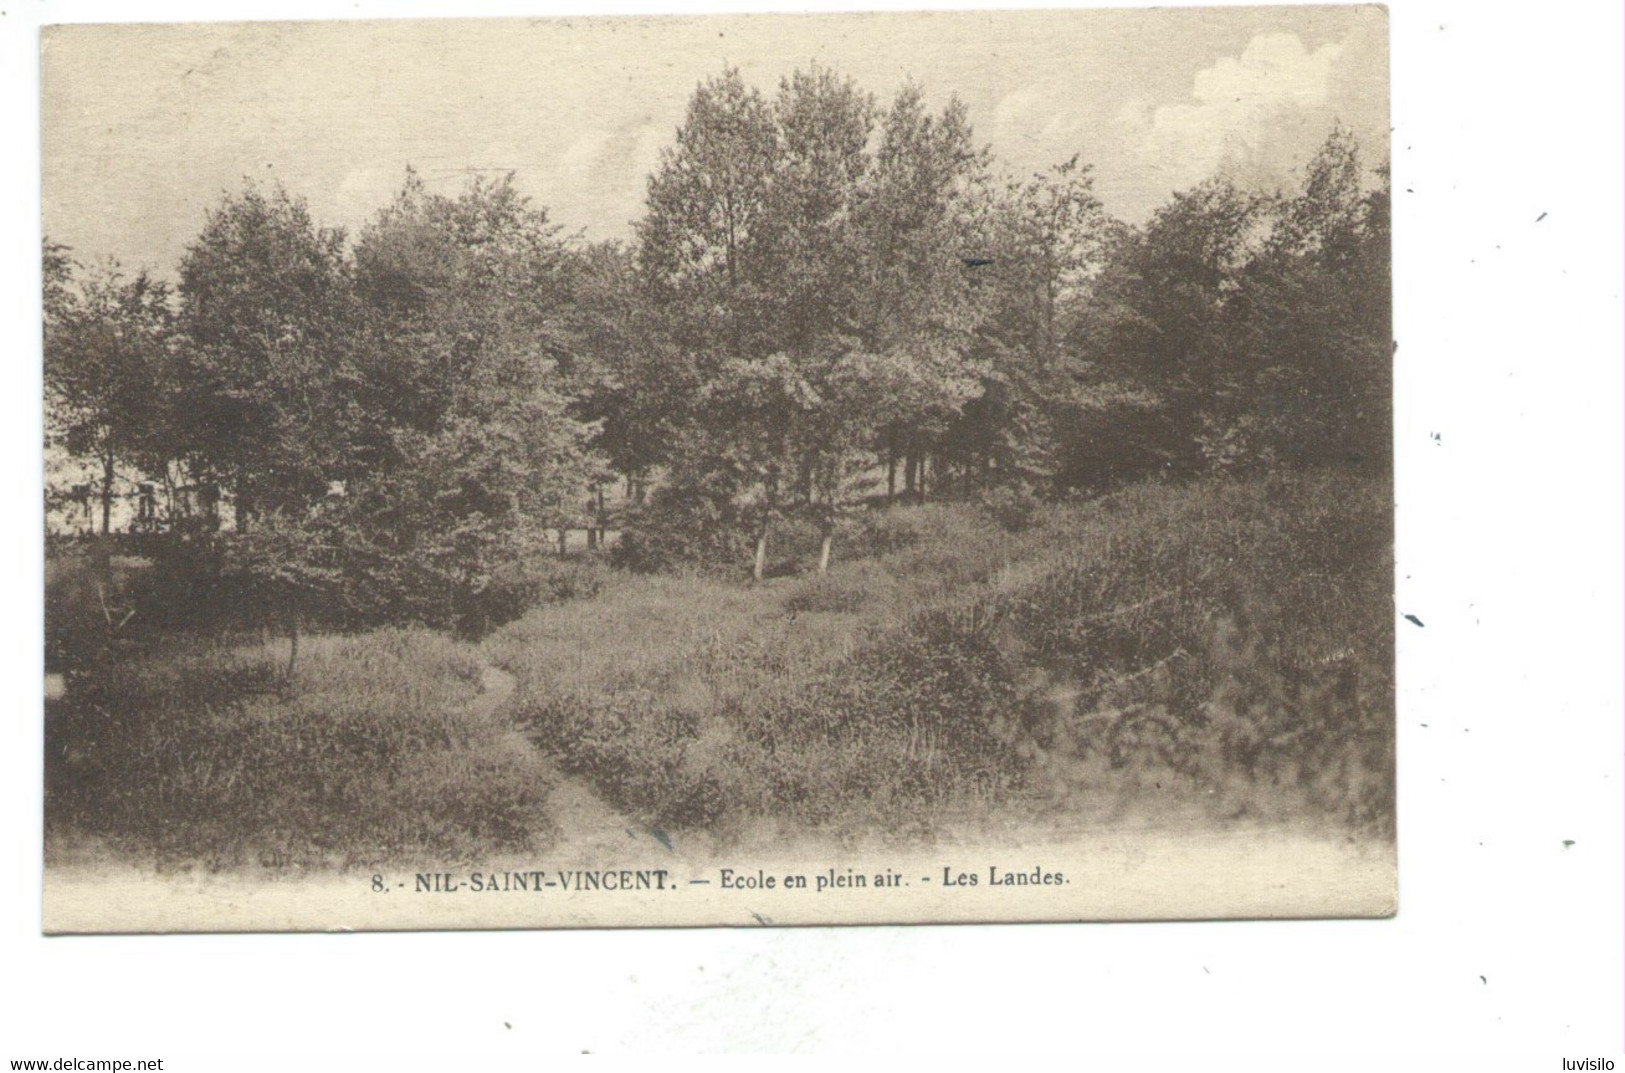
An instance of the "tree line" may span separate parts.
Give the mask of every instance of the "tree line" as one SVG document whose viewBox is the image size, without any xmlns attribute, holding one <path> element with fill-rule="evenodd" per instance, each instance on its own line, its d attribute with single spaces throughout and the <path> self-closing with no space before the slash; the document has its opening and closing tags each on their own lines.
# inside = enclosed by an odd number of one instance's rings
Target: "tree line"
<svg viewBox="0 0 1625 1073">
<path fill-rule="evenodd" d="M 841 519 L 861 504 L 940 495 L 1058 496 L 1140 478 L 1309 466 L 1389 466 L 1389 190 L 1384 169 L 1368 175 L 1351 135 L 1335 128 L 1291 191 L 1265 194 L 1216 178 L 1176 194 L 1137 227 L 1105 213 L 1081 158 L 1014 180 L 976 140 L 961 102 L 933 111 L 915 84 L 883 102 L 832 70 L 813 66 L 764 93 L 730 69 L 698 86 L 653 175 L 631 242 L 590 242 L 567 233 L 505 178 L 475 178 L 454 196 L 431 191 L 410 169 L 399 192 L 354 237 L 320 224 L 290 191 L 249 183 L 211 209 L 169 282 L 115 265 L 81 266 L 47 237 L 43 262 L 48 443 L 93 465 L 103 531 L 119 481 L 135 477 L 164 486 L 170 549 L 191 573 L 226 577 L 289 606 L 322 607 L 346 621 L 482 622 L 533 595 L 551 529 L 608 527 L 606 488 L 626 490 L 616 554 L 635 567 L 694 562 L 763 577 L 775 532 L 791 520 L 818 533 L 817 569 L 829 566 Z M 221 541 L 189 489 L 231 502 L 238 536 Z"/>
</svg>

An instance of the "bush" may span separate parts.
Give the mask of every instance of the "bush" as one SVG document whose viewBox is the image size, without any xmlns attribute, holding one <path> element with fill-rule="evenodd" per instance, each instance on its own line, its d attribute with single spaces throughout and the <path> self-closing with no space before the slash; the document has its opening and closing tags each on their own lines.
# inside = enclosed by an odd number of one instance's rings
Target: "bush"
<svg viewBox="0 0 1625 1073">
<path fill-rule="evenodd" d="M 928 516 L 919 510 L 900 506 L 882 510 L 872 509 L 859 516 L 841 535 L 852 556 L 859 558 L 873 558 L 898 554 L 914 548 L 929 535 Z"/>
<path fill-rule="evenodd" d="M 118 625 L 127 612 L 120 591 L 111 592 L 86 549 L 65 545 L 46 557 L 44 575 L 45 603 L 45 666 L 54 671 L 85 664 L 102 657 L 116 638 Z"/>
<path fill-rule="evenodd" d="M 492 629 L 515 619 L 536 606 L 564 601 L 593 598 L 605 584 L 606 566 L 595 559 L 563 558 L 548 552 L 538 551 L 530 555 L 498 565 L 478 588 L 471 589 L 458 602 L 453 623 L 464 637 L 481 638 Z"/>
<path fill-rule="evenodd" d="M 126 659 L 73 675 L 64 699 L 47 716 L 46 812 L 48 832 L 88 834 L 159 860 L 222 866 L 249 864 L 347 866 L 391 861 L 474 859 L 491 852 L 539 848 L 550 836 L 542 806 L 548 791 L 545 763 L 500 714 L 472 709 L 481 667 L 468 650 L 441 636 L 418 630 L 387 630 L 363 636 L 308 638 L 293 682 L 284 678 L 282 649 L 230 647 Z"/>
<path fill-rule="evenodd" d="M 676 573 L 695 571 L 718 577 L 737 577 L 750 573 L 761 519 L 739 506 L 735 499 L 715 491 L 685 486 L 656 489 L 645 506 L 630 511 L 614 555 L 615 564 L 640 573 Z M 765 577 L 785 577 L 803 574 L 816 564 L 823 534 L 816 523 L 794 509 L 777 513 L 770 526 Z M 846 554 L 844 541 L 838 536 L 836 547 Z"/>
<path fill-rule="evenodd" d="M 1013 672 L 976 615 L 938 609 L 919 615 L 902 627 L 872 635 L 863 649 L 825 672 L 809 687 L 779 705 L 767 706 L 748 719 L 748 734 L 756 740 L 825 752 L 844 743 L 861 743 L 863 750 L 843 756 L 843 766 L 832 772 L 829 780 L 841 786 L 842 795 L 872 796 L 885 784 L 889 795 L 921 804 L 952 797 L 984 773 L 1001 771 L 1020 780 L 999 730 L 1000 715 L 1015 700 Z"/>
<path fill-rule="evenodd" d="M 870 560 L 843 565 L 824 575 L 817 575 L 800 580 L 784 599 L 783 606 L 786 611 L 796 613 L 857 614 L 876 604 L 889 604 L 894 598 L 892 576 L 883 568 Z"/>
<path fill-rule="evenodd" d="M 1238 816 L 1318 815 L 1368 831 L 1391 832 L 1393 793 L 1393 677 L 1387 502 L 1380 485 L 1301 477 L 1288 482 L 1209 482 L 1132 491 L 1104 514 L 1089 549 L 1074 554 L 1039 582 L 1012 596 L 1011 630 L 1034 668 L 1021 708 L 1031 747 L 1082 760 L 1097 758 L 1128 776 L 1185 783 Z"/>
<path fill-rule="evenodd" d="M 667 572 L 688 568 L 717 572 L 738 572 L 750 555 L 751 538 L 746 520 L 733 505 L 731 491 L 691 485 L 675 485 L 657 488 L 644 505 L 629 510 L 613 556 L 616 564 L 640 573 Z"/>
<path fill-rule="evenodd" d="M 977 499 L 977 505 L 1006 530 L 1012 532 L 1022 532 L 1032 527 L 1037 522 L 1043 503 L 1027 485 L 1007 485 L 998 486 L 981 492 Z"/>
<path fill-rule="evenodd" d="M 815 571 L 823 537 L 822 531 L 814 521 L 800 514 L 792 513 L 776 519 L 770 531 L 765 576 L 772 578 L 800 576 Z M 837 538 L 836 554 L 841 554 L 842 547 Z"/>
<path fill-rule="evenodd" d="M 567 770 L 591 779 L 599 790 L 619 807 L 637 810 L 661 826 L 702 826 L 721 816 L 726 799 L 721 773 L 690 760 L 699 738 L 700 717 L 694 712 L 666 703 L 648 691 L 632 690 L 599 700 L 567 695 L 523 709 L 528 724 L 561 745 L 560 758 Z"/>
</svg>

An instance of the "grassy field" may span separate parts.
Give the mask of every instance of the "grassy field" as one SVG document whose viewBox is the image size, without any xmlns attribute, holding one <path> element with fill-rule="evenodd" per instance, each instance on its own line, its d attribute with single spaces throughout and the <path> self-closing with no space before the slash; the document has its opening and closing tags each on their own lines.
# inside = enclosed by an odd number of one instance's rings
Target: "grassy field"
<svg viewBox="0 0 1625 1073">
<path fill-rule="evenodd" d="M 47 852 L 73 853 L 86 839 L 143 858 L 217 866 L 349 866 L 407 860 L 474 859 L 493 850 L 544 847 L 552 834 L 543 807 L 549 789 L 546 763 L 501 714 L 475 703 L 482 664 L 468 647 L 424 630 L 385 630 L 361 636 L 306 638 L 292 680 L 286 678 L 287 640 L 268 645 L 170 638 L 158 651 L 147 649 L 99 664 L 89 673 L 70 677 L 65 698 L 48 706 L 46 721 Z"/>
<path fill-rule="evenodd" d="M 910 840 L 996 821 L 1175 827 L 1281 823 L 1386 837 L 1393 826 L 1391 497 L 1387 485 L 1336 474 L 1142 485 L 1088 502 L 1040 506 L 1018 501 L 900 507 L 855 519 L 841 532 L 829 575 L 783 577 L 758 587 L 717 577 L 643 576 L 582 565 L 593 577 L 578 597 L 540 606 L 473 647 L 422 629 L 306 637 L 293 678 L 284 677 L 288 644 L 176 635 L 76 656 L 65 697 L 47 708 L 47 845 L 57 855 L 87 844 L 142 858 L 218 866 L 313 866 L 460 859 L 544 849 L 557 836 L 547 811 L 553 773 L 560 768 L 635 822 L 670 830 L 705 828 L 721 839 L 766 826 Z M 518 679 L 513 701 L 496 709 L 474 702 L 488 664 Z"/>
<path fill-rule="evenodd" d="M 1292 480 L 1142 486 L 1091 503 L 1043 508 L 1027 516 L 963 505 L 915 506 L 869 516 L 844 536 L 849 559 L 824 576 L 784 580 L 755 590 L 708 578 L 621 578 L 590 601 L 539 608 L 486 643 L 492 659 L 519 677 L 518 713 L 568 770 L 586 776 L 611 802 L 653 824 L 722 828 L 769 818 L 798 827 L 884 830 L 905 838 L 997 812 L 1004 815 L 1090 817 L 1105 823 L 1271 821 L 1331 824 L 1366 833 L 1388 833 L 1392 822 L 1391 550 L 1387 488 L 1326 475 Z"/>
</svg>

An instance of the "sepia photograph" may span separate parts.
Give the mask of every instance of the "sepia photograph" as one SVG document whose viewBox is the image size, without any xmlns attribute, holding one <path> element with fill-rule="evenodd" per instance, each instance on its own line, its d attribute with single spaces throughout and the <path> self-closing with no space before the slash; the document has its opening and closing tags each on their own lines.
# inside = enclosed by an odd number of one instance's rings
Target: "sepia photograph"
<svg viewBox="0 0 1625 1073">
<path fill-rule="evenodd" d="M 52 25 L 40 30 L 44 521 L 44 931 L 55 933 L 375 930 L 1386 917 L 1397 912 L 1395 511 L 1388 12 L 1355 6 Z"/>
</svg>

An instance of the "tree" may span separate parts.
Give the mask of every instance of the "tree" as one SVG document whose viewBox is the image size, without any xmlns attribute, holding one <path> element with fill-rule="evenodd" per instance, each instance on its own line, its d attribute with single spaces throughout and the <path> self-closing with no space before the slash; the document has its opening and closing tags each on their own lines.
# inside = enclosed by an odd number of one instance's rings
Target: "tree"
<svg viewBox="0 0 1625 1073">
<path fill-rule="evenodd" d="M 843 347 L 818 364 L 812 384 L 814 404 L 806 409 L 796 430 L 797 451 L 809 476 L 807 507 L 819 528 L 820 546 L 817 570 L 824 574 L 830 564 L 833 537 L 841 514 L 870 489 L 876 437 L 906 420 L 917 433 L 924 416 L 936 411 L 955 412 L 977 393 L 980 385 L 969 374 L 952 372 L 918 353 L 900 347 L 877 353 L 854 347 Z"/>
<path fill-rule="evenodd" d="M 61 327 L 74 308 L 72 288 L 75 264 L 69 247 L 52 241 L 48 236 L 42 239 L 42 308 L 47 339 L 53 329 Z"/>
<path fill-rule="evenodd" d="M 1073 338 L 1087 306 L 1114 225 L 1094 195 L 1091 169 L 1076 157 L 1026 179 L 980 189 L 972 225 L 979 246 L 975 276 L 980 313 L 976 345 L 986 364 L 982 394 L 951 427 L 945 446 L 967 474 L 1030 483 L 1049 482 L 1067 468 L 1060 456 L 1065 431 L 1096 396 L 1087 382 L 1093 377 Z"/>
<path fill-rule="evenodd" d="M 926 110 L 921 87 L 905 84 L 880 119 L 881 136 L 862 209 L 863 240 L 857 261 L 864 269 L 859 317 L 861 343 L 868 353 L 885 356 L 890 370 L 877 389 L 885 403 L 870 436 L 886 466 L 888 499 L 895 494 L 897 461 L 905 459 L 905 485 L 911 493 L 922 485 L 922 459 L 949 426 L 980 393 L 987 368 L 974 354 L 974 333 L 981 316 L 967 265 L 976 263 L 982 251 L 973 236 L 974 199 L 985 183 L 986 154 L 975 149 L 964 106 L 955 97 L 935 117 Z"/>
<path fill-rule="evenodd" d="M 866 150 L 874 120 L 874 101 L 853 82 L 817 65 L 782 79 L 772 110 L 776 133 L 776 152 L 757 233 L 759 256 L 767 277 L 763 282 L 761 304 L 766 314 L 769 349 L 808 360 L 834 335 L 851 335 L 856 326 L 860 269 L 864 253 L 859 218 L 871 162 Z"/>
<path fill-rule="evenodd" d="M 374 575 L 395 578 L 398 595 L 417 616 L 481 626 L 509 588 L 523 588 L 526 563 L 539 553 L 543 526 L 562 529 L 580 521 L 589 490 L 606 472 L 591 444 L 600 428 L 577 412 L 576 390 L 592 378 L 582 359 L 569 273 L 574 262 L 544 210 L 532 207 L 507 178 L 474 180 L 456 198 L 431 193 L 411 174 L 399 195 L 364 231 L 356 251 L 356 289 L 380 325 L 364 365 L 368 381 L 392 385 L 379 404 L 390 457 L 347 492 L 341 513 L 354 559 L 370 561 Z"/>
<path fill-rule="evenodd" d="M 703 419 L 696 406 L 703 381 L 699 362 L 691 351 L 678 347 L 669 336 L 668 323 L 646 300 L 638 280 L 635 255 L 615 243 L 599 243 L 575 252 L 570 270 L 572 303 L 567 315 L 575 347 L 572 369 L 575 414 L 600 429 L 594 445 L 625 480 L 635 503 L 639 503 L 655 471 L 670 462 L 682 428 Z"/>
<path fill-rule="evenodd" d="M 94 461 L 98 471 L 101 533 L 108 534 L 119 480 L 157 472 L 165 458 L 168 400 L 164 392 L 173 379 L 174 323 L 169 287 L 140 270 L 131 278 L 113 261 L 73 281 L 73 265 L 64 247 L 47 242 L 44 248 L 44 379 L 47 407 L 47 437 L 71 456 Z"/>
<path fill-rule="evenodd" d="M 746 86 L 736 67 L 697 86 L 673 146 L 662 152 L 659 168 L 649 179 L 645 214 L 636 224 L 639 266 L 652 297 L 669 318 L 675 338 L 686 347 L 703 350 L 725 347 L 729 353 L 764 355 L 772 346 L 761 339 L 765 327 L 758 300 L 765 282 L 758 232 L 776 170 L 777 141 L 771 110 L 759 92 Z"/>
<path fill-rule="evenodd" d="M 342 231 L 316 227 L 305 205 L 278 186 L 267 192 L 251 184 L 208 213 L 203 231 L 187 248 L 180 266 L 180 324 L 189 342 L 179 404 L 188 418 L 176 448 L 198 472 L 232 490 L 240 530 L 262 513 L 299 514 L 321 500 L 333 480 L 343 480 L 357 468 L 353 438 L 354 317 Z"/>
<path fill-rule="evenodd" d="M 1368 188 L 1356 143 L 1347 131 L 1338 126 L 1307 165 L 1300 190 L 1280 200 L 1273 232 L 1248 272 L 1246 316 L 1238 322 L 1239 345 L 1258 355 L 1249 416 L 1267 434 L 1271 449 L 1279 456 L 1300 464 L 1386 466 L 1390 450 L 1391 350 L 1388 197 L 1386 169 Z"/>
<path fill-rule="evenodd" d="M 1299 189 L 1282 195 L 1258 195 L 1217 179 L 1176 194 L 1144 226 L 1121 235 L 1089 299 L 1089 314 L 1079 322 L 1074 341 L 1097 374 L 1096 388 L 1122 399 L 1117 409 L 1135 467 L 1176 471 L 1262 469 L 1281 463 L 1386 465 L 1391 368 L 1387 173 L 1368 183 L 1354 139 L 1339 126 L 1308 163 Z M 1087 438 L 1075 434 L 1072 465 L 1077 471 Z"/>
<path fill-rule="evenodd" d="M 1271 200 L 1215 178 L 1173 196 L 1142 228 L 1122 231 L 1100 277 L 1091 288 L 1088 315 L 1079 321 L 1074 344 L 1095 373 L 1098 387 L 1136 402 L 1127 423 L 1136 435 L 1121 447 L 1128 457 L 1114 467 L 1120 475 L 1153 468 L 1165 472 L 1191 472 L 1207 464 L 1213 451 L 1232 449 L 1222 441 L 1246 406 L 1257 355 L 1240 341 L 1236 328 L 1247 313 L 1246 275 L 1269 229 Z"/>
<path fill-rule="evenodd" d="M 296 669 L 302 625 L 311 614 L 328 610 L 328 604 L 342 588 L 342 576 L 330 527 L 314 525 L 308 515 L 288 517 L 278 510 L 263 515 L 260 524 L 225 546 L 223 571 L 236 587 L 236 595 L 249 601 L 267 623 L 280 622 L 289 637 L 289 656 L 283 679 L 290 682 Z"/>
<path fill-rule="evenodd" d="M 771 525 L 781 507 L 787 475 L 792 472 L 796 434 L 805 419 L 821 402 L 814 388 L 787 355 L 776 354 L 760 361 L 730 359 L 705 391 L 706 406 L 725 432 L 726 447 L 714 457 L 745 478 L 745 487 L 754 487 L 756 520 L 752 577 L 758 583 L 764 578 Z"/>
<path fill-rule="evenodd" d="M 182 263 L 181 321 L 189 337 L 186 406 L 195 419 L 179 443 L 197 468 L 231 482 L 245 538 L 234 543 L 224 568 L 236 585 L 287 619 L 296 646 L 300 618 L 318 615 L 356 622 L 392 617 L 482 629 L 493 617 L 513 612 L 540 584 L 535 562 L 546 546 L 544 528 L 578 524 L 590 487 L 604 472 L 590 445 L 598 429 L 574 410 L 578 347 L 571 307 L 568 249 L 543 210 L 532 207 L 507 178 L 474 181 L 456 198 L 430 193 L 410 171 L 400 193 L 364 230 L 350 259 L 342 233 L 316 226 L 303 204 L 281 191 L 249 187 L 214 212 Z"/>
<path fill-rule="evenodd" d="M 686 124 L 650 186 L 649 213 L 639 227 L 639 253 L 653 305 L 673 326 L 669 336 L 678 349 L 693 354 L 705 444 L 689 433 L 676 459 L 680 466 L 712 465 L 733 475 L 726 481 L 677 472 L 671 478 L 684 487 L 749 496 L 755 551 L 752 576 L 761 576 L 772 519 L 785 508 L 807 511 L 824 533 L 819 566 L 827 567 L 836 516 L 863 486 L 858 478 L 882 447 L 894 471 L 898 451 L 920 449 L 929 428 L 952 418 L 978 388 L 967 358 L 974 318 L 954 224 L 981 157 L 972 150 L 963 107 L 953 101 L 939 117 L 926 113 L 918 87 L 907 87 L 885 113 L 852 81 L 815 66 L 783 79 L 770 106 L 731 70 L 697 90 Z M 725 518 L 731 512 L 713 504 L 702 513 Z M 878 116 L 882 135 L 871 145 Z"/>
<path fill-rule="evenodd" d="M 661 452 L 673 462 L 672 484 L 685 490 L 686 511 L 702 518 L 733 518 L 733 506 L 710 498 L 752 496 L 756 501 L 743 509 L 754 518 L 756 557 L 752 575 L 761 578 L 769 530 L 783 493 L 787 428 L 772 425 L 781 403 L 795 396 L 798 377 L 780 348 L 782 323 L 773 313 L 784 306 L 773 298 L 769 250 L 786 251 L 784 236 L 774 236 L 775 185 L 781 177 L 781 149 L 775 111 L 756 89 L 747 86 L 735 68 L 697 86 L 673 146 L 662 153 L 660 166 L 649 182 L 645 216 L 636 224 L 638 264 L 648 302 L 659 323 L 658 334 L 669 338 L 682 358 L 676 368 L 693 372 L 677 381 L 692 391 L 694 421 Z M 669 515 L 674 504 L 667 495 L 661 509 Z"/>
<path fill-rule="evenodd" d="M 1002 286 L 996 315 L 1007 342 L 1018 342 L 1040 367 L 1050 367 L 1057 361 L 1060 343 L 1067 330 L 1063 318 L 1070 308 L 1074 312 L 1085 287 L 1098 270 L 1108 221 L 1093 191 L 1092 170 L 1075 156 L 1023 182 L 1009 182 L 993 209 L 990 256 L 995 257 Z"/>
</svg>

